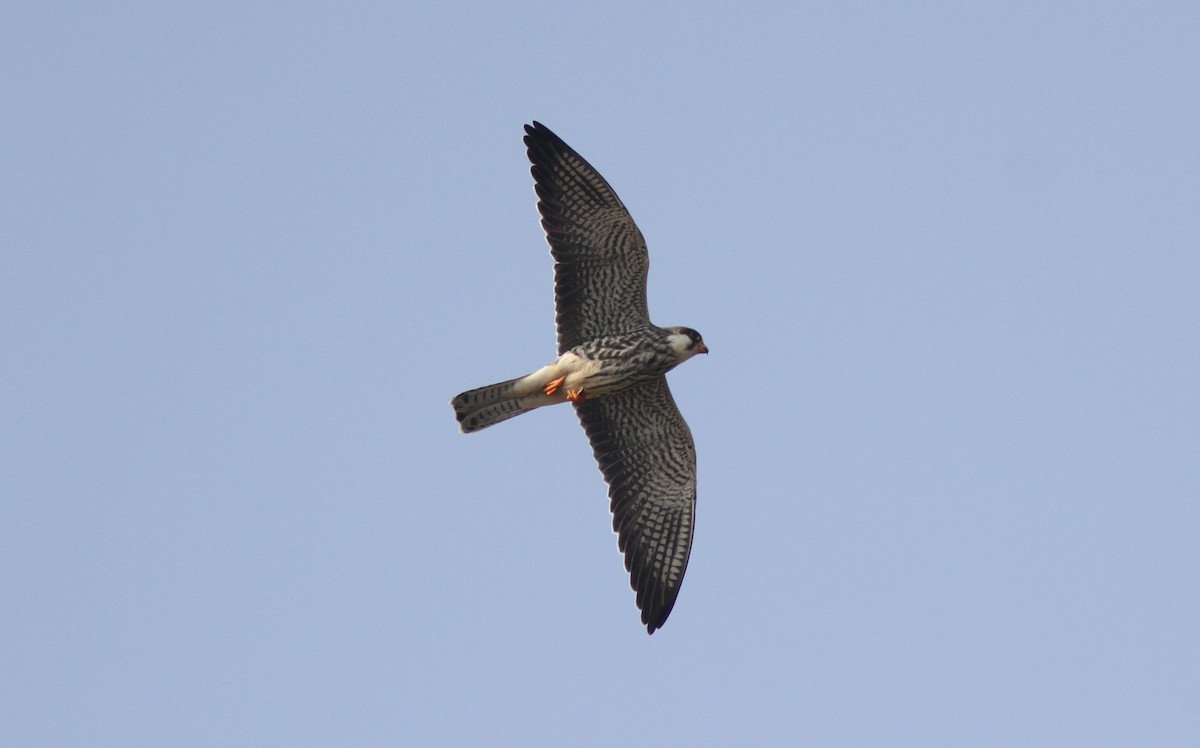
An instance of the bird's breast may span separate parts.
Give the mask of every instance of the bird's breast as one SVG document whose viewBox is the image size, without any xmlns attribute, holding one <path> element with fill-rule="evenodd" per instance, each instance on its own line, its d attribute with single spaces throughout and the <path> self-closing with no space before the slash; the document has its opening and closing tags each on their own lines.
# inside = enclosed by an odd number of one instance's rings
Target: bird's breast
<svg viewBox="0 0 1200 748">
<path fill-rule="evenodd" d="M 565 387 L 576 389 L 582 389 L 591 397 L 623 389 L 658 377 L 678 363 L 678 359 L 658 341 L 646 336 L 627 335 L 600 339 L 586 343 L 561 355 L 556 367 L 561 374 L 566 375 Z"/>
</svg>

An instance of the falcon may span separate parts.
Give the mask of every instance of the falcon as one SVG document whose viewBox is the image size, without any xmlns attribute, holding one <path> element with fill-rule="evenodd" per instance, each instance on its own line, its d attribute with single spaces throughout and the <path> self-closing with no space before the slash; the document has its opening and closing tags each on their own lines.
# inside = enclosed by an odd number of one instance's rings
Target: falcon
<svg viewBox="0 0 1200 748">
<path fill-rule="evenodd" d="M 649 321 L 646 290 L 649 257 L 643 236 L 615 191 L 587 161 L 543 124 L 525 125 L 527 151 L 542 224 L 555 263 L 554 272 L 558 359 L 528 375 L 460 393 L 451 402 L 462 432 L 471 433 L 545 405 L 572 402 L 608 487 L 613 524 L 643 623 L 650 634 L 663 625 L 676 601 L 692 546 L 696 497 L 696 459 L 693 438 L 668 389 L 665 373 L 695 355 L 709 352 L 699 333 L 688 327 L 657 327 Z"/>
</svg>

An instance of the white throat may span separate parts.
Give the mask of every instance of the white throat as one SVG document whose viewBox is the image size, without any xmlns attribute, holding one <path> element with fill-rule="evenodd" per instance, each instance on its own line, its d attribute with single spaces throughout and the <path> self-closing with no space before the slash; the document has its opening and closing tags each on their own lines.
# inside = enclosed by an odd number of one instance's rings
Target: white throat
<svg viewBox="0 0 1200 748">
<path fill-rule="evenodd" d="M 696 348 L 689 349 L 692 340 L 686 335 L 678 333 L 671 333 L 667 339 L 668 344 L 671 350 L 682 360 L 689 358 L 697 353 Z"/>
</svg>

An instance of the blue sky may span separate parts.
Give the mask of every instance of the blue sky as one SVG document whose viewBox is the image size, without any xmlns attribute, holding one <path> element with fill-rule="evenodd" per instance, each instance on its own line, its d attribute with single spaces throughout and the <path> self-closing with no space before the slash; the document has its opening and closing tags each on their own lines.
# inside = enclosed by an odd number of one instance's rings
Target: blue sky
<svg viewBox="0 0 1200 748">
<path fill-rule="evenodd" d="M 0 743 L 7 745 L 1197 745 L 1200 735 L 1200 124 L 1198 12 L 1192 3 L 813 4 L 456 4 L 12 5 L 3 13 L 0 179 L 0 599 Z M 570 408 L 545 409 L 471 436 L 459 435 L 447 400 L 458 391 L 530 371 L 554 356 L 551 263 L 537 221 L 520 125 L 542 120 L 609 178 L 651 246 L 650 305 L 655 322 L 697 327 L 713 352 L 674 371 L 670 383 L 698 444 L 700 492 L 695 548 L 679 601 L 665 628 L 646 637 L 609 526 L 605 488 Z"/>
</svg>

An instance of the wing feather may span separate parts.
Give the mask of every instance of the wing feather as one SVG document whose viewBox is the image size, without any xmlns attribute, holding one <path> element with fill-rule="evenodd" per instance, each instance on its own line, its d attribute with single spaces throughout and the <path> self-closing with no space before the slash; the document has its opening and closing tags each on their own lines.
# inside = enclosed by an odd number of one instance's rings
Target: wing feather
<svg viewBox="0 0 1200 748">
<path fill-rule="evenodd" d="M 556 322 L 560 354 L 588 340 L 649 324 L 646 296 L 646 279 L 649 265 L 648 254 L 643 236 L 618 196 L 604 178 L 584 159 L 544 125 L 537 122 L 525 126 L 525 141 L 538 200 L 538 209 L 555 264 Z"/>
<path fill-rule="evenodd" d="M 693 537 L 696 496 L 696 457 L 692 436 L 671 395 L 664 376 L 656 380 L 593 399 L 574 404 L 609 490 L 613 524 L 644 623 L 650 633 L 662 626 L 673 608 L 687 565 Z"/>
</svg>

